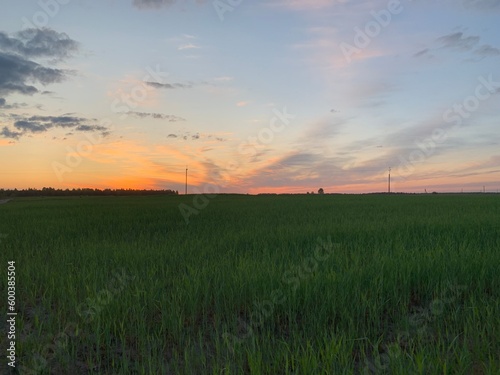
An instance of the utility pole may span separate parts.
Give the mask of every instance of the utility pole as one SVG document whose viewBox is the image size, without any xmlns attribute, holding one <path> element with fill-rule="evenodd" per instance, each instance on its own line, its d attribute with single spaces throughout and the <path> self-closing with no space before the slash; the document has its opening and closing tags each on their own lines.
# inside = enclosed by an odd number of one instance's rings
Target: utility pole
<svg viewBox="0 0 500 375">
<path fill-rule="evenodd" d="M 188 169 L 186 165 L 185 178 L 185 195 L 187 195 L 187 183 L 188 173 Z"/>
<path fill-rule="evenodd" d="M 388 183 L 388 193 L 391 193 L 391 175 L 390 177 L 391 168 L 389 167 Z"/>
</svg>

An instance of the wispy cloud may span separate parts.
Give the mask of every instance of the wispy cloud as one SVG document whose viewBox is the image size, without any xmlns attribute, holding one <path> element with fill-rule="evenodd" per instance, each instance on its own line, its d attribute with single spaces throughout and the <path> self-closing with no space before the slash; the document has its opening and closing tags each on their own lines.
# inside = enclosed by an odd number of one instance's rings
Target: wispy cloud
<svg viewBox="0 0 500 375">
<path fill-rule="evenodd" d="M 480 36 L 465 36 L 463 32 L 455 32 L 438 38 L 436 41 L 440 44 L 442 48 L 449 48 L 463 50 L 467 51 L 472 49 L 473 47 L 477 45 L 480 40 Z"/>
<path fill-rule="evenodd" d="M 185 50 L 198 49 L 202 48 L 200 46 L 190 43 L 189 44 L 185 44 L 178 47 L 178 50 Z"/>
<path fill-rule="evenodd" d="M 167 120 L 170 122 L 186 121 L 187 120 L 183 118 L 178 116 L 159 113 L 150 113 L 140 112 L 130 111 L 126 114 L 132 116 L 139 118 L 149 118 L 163 120 Z"/>
<path fill-rule="evenodd" d="M 496 9 L 498 10 L 500 7 L 500 0 L 460 0 L 460 1 L 465 8 L 480 10 L 488 11 Z"/>
<path fill-rule="evenodd" d="M 201 134 L 197 132 L 196 133 L 192 133 L 188 131 L 188 132 L 171 133 L 167 135 L 167 138 L 172 139 L 185 140 L 183 141 L 192 140 L 196 141 L 199 140 L 214 140 L 218 142 L 224 142 L 226 139 L 223 138 L 214 134 L 205 134 L 203 133 Z"/>
<path fill-rule="evenodd" d="M 350 0 L 311 0 L 307 1 L 301 0 L 272 0 L 267 3 L 268 6 L 288 9 L 296 11 L 313 10 L 319 10 L 334 6 L 340 4 L 348 2 Z"/>
<path fill-rule="evenodd" d="M 144 10 L 153 9 L 160 9 L 165 7 L 169 7 L 177 3 L 177 1 L 175 0 L 133 0 L 132 5 L 139 9 L 146 9 Z M 198 4 L 203 4 L 207 1 L 203 0 L 196 0 L 195 2 Z"/>
<path fill-rule="evenodd" d="M 213 78 L 213 81 L 220 82 L 226 82 L 233 81 L 234 79 L 234 77 L 226 76 L 220 76 L 222 77 L 217 77 Z"/>
<path fill-rule="evenodd" d="M 7 104 L 7 102 L 4 98 L 0 98 L 0 108 L 5 109 L 16 109 L 25 107 L 28 105 L 25 103 L 19 103 Z"/>
<path fill-rule="evenodd" d="M 177 89 L 192 88 L 194 84 L 189 83 L 185 84 L 177 83 L 165 83 L 151 82 L 147 81 L 149 82 L 144 82 L 148 85 L 155 88 L 162 89 Z"/>
<path fill-rule="evenodd" d="M 138 8 L 141 9 L 159 9 L 163 7 L 167 7 L 171 5 L 176 3 L 176 0 L 133 0 L 133 5 Z"/>
<path fill-rule="evenodd" d="M 413 57 L 419 58 L 420 57 L 433 57 L 433 55 L 441 50 L 448 50 L 465 53 L 468 52 L 473 57 L 483 58 L 500 56 L 500 49 L 487 44 L 480 44 L 481 39 L 480 36 L 471 35 L 467 36 L 464 32 L 460 31 L 444 35 L 438 38 L 434 41 L 434 45 L 423 49 L 414 54 Z"/>
<path fill-rule="evenodd" d="M 481 57 L 489 57 L 500 56 L 500 49 L 489 45 L 481 45 L 473 52 L 477 55 Z"/>
</svg>

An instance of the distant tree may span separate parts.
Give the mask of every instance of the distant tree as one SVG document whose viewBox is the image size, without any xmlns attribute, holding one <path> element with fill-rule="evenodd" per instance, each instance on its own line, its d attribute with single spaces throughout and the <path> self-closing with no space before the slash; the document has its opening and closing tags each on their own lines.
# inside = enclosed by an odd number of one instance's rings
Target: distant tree
<svg viewBox="0 0 500 375">
<path fill-rule="evenodd" d="M 323 188 L 321 188 L 318 190 L 318 194 L 324 194 L 324 192 Z"/>
<path fill-rule="evenodd" d="M 160 195 L 177 195 L 179 191 L 169 190 L 156 190 L 112 189 L 104 189 L 104 190 L 88 188 L 81 188 L 69 190 L 70 189 L 56 189 L 49 187 L 44 187 L 40 190 L 31 188 L 21 190 L 13 189 L 14 190 L 6 189 L 0 189 L 0 196 L 20 197 L 39 196 L 98 196 L 121 195 L 125 196 Z"/>
</svg>

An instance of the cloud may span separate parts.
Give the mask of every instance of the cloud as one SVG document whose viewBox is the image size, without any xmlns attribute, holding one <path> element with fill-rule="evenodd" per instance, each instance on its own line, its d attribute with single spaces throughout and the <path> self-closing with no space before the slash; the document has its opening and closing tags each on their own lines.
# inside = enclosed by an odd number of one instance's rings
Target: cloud
<svg viewBox="0 0 500 375">
<path fill-rule="evenodd" d="M 290 187 L 297 192 L 309 191 L 312 186 L 315 190 L 320 187 L 326 188 L 334 184 L 338 184 L 341 178 L 342 184 L 346 184 L 356 180 L 349 171 L 344 170 L 345 159 L 337 157 L 328 157 L 321 154 L 317 154 L 306 151 L 294 151 L 273 160 L 269 160 L 268 164 L 246 172 L 240 176 L 239 188 L 261 191 L 274 191 L 274 189 L 279 189 L 283 191 L 286 187 Z"/>
<path fill-rule="evenodd" d="M 0 135 L 4 138 L 19 139 L 19 138 L 22 134 L 22 132 L 17 132 L 9 130 L 7 127 L 2 127 L 4 128 L 0 131 Z"/>
<path fill-rule="evenodd" d="M 28 105 L 25 103 L 21 103 L 7 104 L 6 99 L 2 98 L 0 98 L 0 108 L 5 109 L 15 109 L 23 107 L 25 107 Z"/>
<path fill-rule="evenodd" d="M 145 83 L 149 86 L 160 89 L 167 89 L 192 88 L 192 84 L 188 84 L 174 83 L 173 84 L 169 83 L 164 83 L 152 82 L 146 81 Z"/>
<path fill-rule="evenodd" d="M 318 142 L 325 141 L 338 134 L 341 127 L 345 125 L 346 121 L 341 118 L 334 118 L 328 117 L 328 118 L 320 120 L 310 125 L 300 139 L 301 143 L 314 144 Z"/>
<path fill-rule="evenodd" d="M 94 123 L 98 120 L 67 115 L 57 116 L 30 116 L 30 117 L 15 115 L 10 115 L 14 120 L 13 125 L 16 130 L 15 132 L 6 127 L 5 126 L 0 134 L 5 138 L 9 138 L 18 139 L 22 136 L 29 133 L 42 133 L 47 131 L 52 128 L 69 128 L 74 131 L 87 132 L 102 132 L 103 136 L 109 134 L 108 128 Z"/>
<path fill-rule="evenodd" d="M 429 53 L 429 48 L 426 48 L 414 54 L 413 57 L 418 57 L 426 55 Z"/>
<path fill-rule="evenodd" d="M 14 123 L 14 127 L 19 130 L 23 133 L 27 132 L 36 133 L 44 132 L 48 130 L 53 125 L 47 125 L 36 122 L 29 121 L 23 120 L 19 120 Z"/>
<path fill-rule="evenodd" d="M 471 50 L 474 46 L 478 44 L 480 40 L 480 36 L 470 36 L 466 37 L 463 32 L 454 32 L 456 33 L 449 34 L 436 39 L 437 42 L 441 44 L 442 48 L 449 48 L 463 50 Z"/>
<path fill-rule="evenodd" d="M 59 33 L 51 29 L 45 28 L 40 29 L 26 29 L 13 34 L 10 36 L 4 32 L 0 32 L 0 50 L 21 55 L 28 58 L 47 57 L 63 60 L 69 57 L 79 50 L 79 44 L 64 33 Z"/>
<path fill-rule="evenodd" d="M 228 76 L 221 76 L 220 77 L 216 77 L 212 80 L 214 81 L 219 82 L 228 82 L 233 80 L 235 78 Z"/>
<path fill-rule="evenodd" d="M 165 6 L 169 6 L 175 3 L 177 1 L 173 0 L 133 0 L 133 5 L 138 8 L 141 9 L 160 9 L 160 8 Z"/>
<path fill-rule="evenodd" d="M 146 10 L 151 9 L 159 9 L 165 7 L 169 7 L 173 5 L 178 1 L 175 0 L 133 0 L 132 4 L 137 8 Z M 196 0 L 196 4 L 201 4 L 205 3 L 205 0 Z"/>
<path fill-rule="evenodd" d="M 440 37 L 435 40 L 436 47 L 429 47 L 421 50 L 412 56 L 416 58 L 423 57 L 434 57 L 433 54 L 439 50 L 453 50 L 461 52 L 468 52 L 477 57 L 482 58 L 500 56 L 500 49 L 487 44 L 479 45 L 481 37 L 477 36 L 467 36 L 462 32 L 455 32 Z M 477 61 L 477 59 L 471 59 L 470 61 Z"/>
<path fill-rule="evenodd" d="M 216 137 L 215 135 L 211 134 L 201 134 L 197 132 L 197 133 L 192 134 L 192 133 L 188 131 L 188 132 L 173 134 L 175 133 L 171 133 L 167 135 L 167 138 L 173 139 L 186 140 L 205 140 L 214 139 L 219 142 L 222 142 L 227 140 L 221 137 Z"/>
<path fill-rule="evenodd" d="M 37 82 L 43 85 L 60 82 L 67 78 L 69 71 L 65 70 L 44 67 L 34 62 L 30 61 L 18 56 L 0 52 L 0 95 L 8 95 L 14 93 L 20 93 L 26 95 L 32 95 L 39 92 L 37 88 L 29 83 Z"/>
<path fill-rule="evenodd" d="M 236 104 L 238 107 L 242 107 L 246 106 L 251 102 L 247 101 L 239 101 L 241 102 L 237 102 Z"/>
<path fill-rule="evenodd" d="M 84 132 L 90 132 L 99 131 L 103 132 L 107 131 L 107 128 L 99 125 L 79 125 L 73 130 Z"/>
<path fill-rule="evenodd" d="M 348 2 L 350 0 L 311 0 L 307 1 L 301 0 L 276 0 L 270 1 L 267 5 L 273 7 L 283 8 L 288 9 L 295 11 L 306 11 L 308 10 L 313 11 L 322 10 L 339 4 Z"/>
<path fill-rule="evenodd" d="M 6 96 L 15 93 L 26 95 L 32 95 L 40 92 L 35 84 L 47 85 L 64 81 L 72 72 L 67 70 L 44 66 L 31 59 L 39 57 L 49 57 L 58 60 L 62 60 L 70 56 L 78 50 L 78 43 L 66 35 L 47 28 L 41 29 L 27 29 L 10 35 L 4 32 L 0 32 L 0 95 Z"/>
<path fill-rule="evenodd" d="M 1 98 L 0 99 L 0 108 L 4 110 L 10 109 L 8 110 L 15 109 L 24 108 L 28 107 L 28 104 L 24 102 L 22 103 L 16 103 L 8 104 L 5 99 Z M 42 109 L 42 106 L 39 104 L 34 106 L 38 109 Z"/>
<path fill-rule="evenodd" d="M 474 8 L 480 10 L 489 10 L 500 7 L 500 0 L 462 0 L 463 5 L 467 8 Z"/>
<path fill-rule="evenodd" d="M 482 45 L 473 52 L 481 57 L 491 57 L 500 55 L 500 49 L 493 47 L 489 45 Z"/>
<path fill-rule="evenodd" d="M 127 112 L 127 114 L 138 118 L 151 118 L 156 119 L 167 120 L 170 122 L 186 121 L 187 120 L 183 118 L 178 116 L 158 113 L 153 113 L 137 112 L 129 111 L 131 112 Z"/>
<path fill-rule="evenodd" d="M 178 47 L 178 50 L 184 50 L 195 49 L 199 49 L 202 47 L 193 44 L 191 43 L 187 44 L 186 44 Z"/>
</svg>

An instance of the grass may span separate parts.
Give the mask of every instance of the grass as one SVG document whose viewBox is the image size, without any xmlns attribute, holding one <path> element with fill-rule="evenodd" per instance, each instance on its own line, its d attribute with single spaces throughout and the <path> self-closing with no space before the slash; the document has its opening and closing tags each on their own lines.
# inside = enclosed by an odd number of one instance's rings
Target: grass
<svg viewBox="0 0 500 375">
<path fill-rule="evenodd" d="M 192 196 L 59 198 L 20 198 L 0 206 L 0 258 L 6 271 L 8 259 L 16 261 L 17 305 L 17 367 L 14 373 L 31 374 L 496 374 L 500 373 L 500 195 L 490 194 L 460 195 L 387 195 L 217 196 L 186 225 L 178 207 L 181 202 L 192 206 Z M 6 277 L 1 277 L 1 290 L 6 290 Z M 6 342 L 2 336 L 1 352 L 6 351 Z"/>
</svg>

